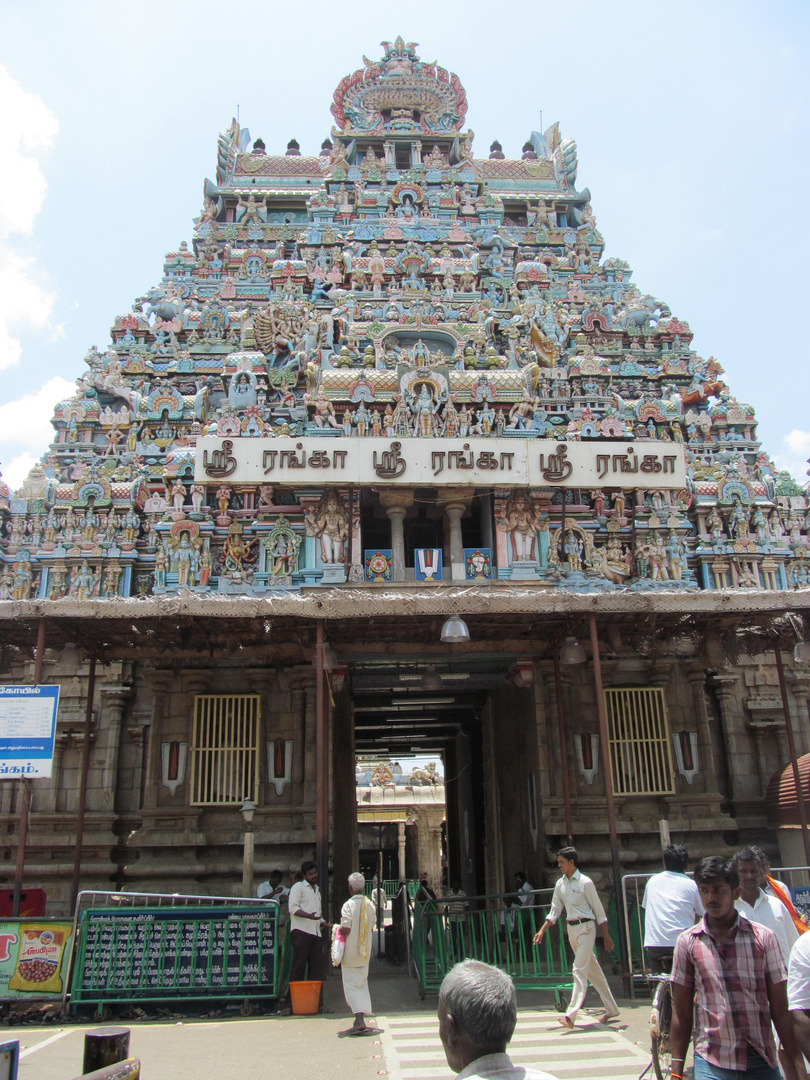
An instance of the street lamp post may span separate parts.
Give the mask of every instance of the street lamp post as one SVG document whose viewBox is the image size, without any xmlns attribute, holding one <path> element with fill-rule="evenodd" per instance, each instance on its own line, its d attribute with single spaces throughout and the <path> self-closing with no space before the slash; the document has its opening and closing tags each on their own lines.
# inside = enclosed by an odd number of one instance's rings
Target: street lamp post
<svg viewBox="0 0 810 1080">
<path fill-rule="evenodd" d="M 243 856 L 242 897 L 251 897 L 253 893 L 254 845 L 253 820 L 256 805 L 246 796 L 240 810 L 245 826 Z"/>
</svg>

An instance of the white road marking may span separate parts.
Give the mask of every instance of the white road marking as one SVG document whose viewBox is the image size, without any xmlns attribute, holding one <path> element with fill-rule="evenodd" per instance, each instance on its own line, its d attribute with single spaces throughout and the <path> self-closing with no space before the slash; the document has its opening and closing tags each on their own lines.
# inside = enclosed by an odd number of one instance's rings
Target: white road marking
<svg viewBox="0 0 810 1080">
<path fill-rule="evenodd" d="M 616 1032 L 596 1024 L 584 1023 L 569 1034 L 559 1029 L 557 1013 L 528 1010 L 518 1014 L 517 1028 L 508 1049 L 511 1058 L 517 1064 L 555 1073 L 563 1080 L 638 1080 L 639 1074 L 650 1061 L 649 1053 Z M 380 1038 L 389 1077 L 397 1080 L 452 1080 L 439 1037 L 437 1020 L 423 1015 L 390 1018 L 379 1016 L 376 1021 L 383 1030 Z"/>
<path fill-rule="evenodd" d="M 20 1060 L 50 1044 L 51 1044 L 78 1029 L 72 1028 L 62 1029 L 53 1035 L 39 1043 L 21 1050 L 20 1055 Z"/>
</svg>

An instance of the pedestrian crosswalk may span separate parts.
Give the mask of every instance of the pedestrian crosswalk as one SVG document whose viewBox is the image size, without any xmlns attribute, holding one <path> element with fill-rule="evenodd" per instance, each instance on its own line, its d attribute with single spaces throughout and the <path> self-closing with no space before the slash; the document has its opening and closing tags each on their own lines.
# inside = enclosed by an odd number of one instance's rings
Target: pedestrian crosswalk
<svg viewBox="0 0 810 1080">
<path fill-rule="evenodd" d="M 566 1033 L 558 1024 L 559 1013 L 525 1010 L 519 1013 L 515 1033 L 507 1049 L 514 1064 L 550 1072 L 562 1080 L 637 1080 L 650 1061 L 650 1054 L 616 1032 L 581 1015 L 575 1030 Z M 437 1018 L 424 1015 L 409 1015 L 396 1017 L 376 1017 L 376 1023 L 384 1030 L 380 1037 L 388 1076 L 395 1080 L 449 1080 L 453 1075 L 447 1064 L 439 1036 Z"/>
</svg>

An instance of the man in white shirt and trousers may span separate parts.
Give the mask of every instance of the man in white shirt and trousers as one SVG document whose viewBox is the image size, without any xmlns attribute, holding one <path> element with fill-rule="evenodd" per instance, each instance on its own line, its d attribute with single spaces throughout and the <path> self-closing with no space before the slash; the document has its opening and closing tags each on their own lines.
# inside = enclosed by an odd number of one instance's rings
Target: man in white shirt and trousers
<svg viewBox="0 0 810 1080">
<path fill-rule="evenodd" d="M 322 916 L 321 895 L 317 884 L 318 872 L 315 862 L 307 861 L 302 864 L 303 880 L 292 885 L 289 895 L 290 938 L 293 951 L 293 957 L 289 981 L 298 982 L 306 979 L 321 982 L 321 992 L 318 1011 L 323 1011 L 323 947 L 322 928 L 327 925 Z"/>
<path fill-rule="evenodd" d="M 696 883 L 685 873 L 688 861 L 688 851 L 681 845 L 668 845 L 663 851 L 664 871 L 654 875 L 647 882 L 642 902 L 645 918 L 644 948 L 650 962 L 650 969 L 654 975 L 671 971 L 674 948 L 680 934 L 691 927 L 705 913 Z"/>
<path fill-rule="evenodd" d="M 574 847 L 565 847 L 557 853 L 557 864 L 563 875 L 556 884 L 549 915 L 533 940 L 538 946 L 542 941 L 548 928 L 556 923 L 564 908 L 566 913 L 569 941 L 574 952 L 572 997 L 565 1015 L 559 1018 L 559 1024 L 570 1029 L 574 1027 L 577 1015 L 584 1002 L 589 981 L 602 999 L 604 1011 L 598 1019 L 601 1024 L 619 1017 L 619 1010 L 600 965 L 594 953 L 597 925 L 601 933 L 606 952 L 613 951 L 613 942 L 609 935 L 606 915 L 592 880 L 577 869 L 578 856 Z"/>
</svg>

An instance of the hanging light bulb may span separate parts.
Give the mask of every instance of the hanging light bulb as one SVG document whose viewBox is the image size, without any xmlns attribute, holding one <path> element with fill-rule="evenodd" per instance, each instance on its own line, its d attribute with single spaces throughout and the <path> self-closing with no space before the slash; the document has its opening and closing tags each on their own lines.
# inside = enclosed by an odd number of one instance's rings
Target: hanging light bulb
<svg viewBox="0 0 810 1080">
<path fill-rule="evenodd" d="M 566 665 L 576 665 L 585 662 L 586 658 L 585 651 L 574 636 L 568 636 L 565 640 L 560 650 L 560 663 Z"/>
<path fill-rule="evenodd" d="M 443 684 L 440 676 L 434 666 L 428 666 L 425 670 L 420 681 L 420 688 L 424 691 L 434 692 L 443 690 Z"/>
<path fill-rule="evenodd" d="M 445 620 L 441 630 L 440 638 L 443 643 L 456 643 L 470 641 L 470 634 L 466 623 L 462 618 L 455 616 L 451 616 Z"/>
</svg>

